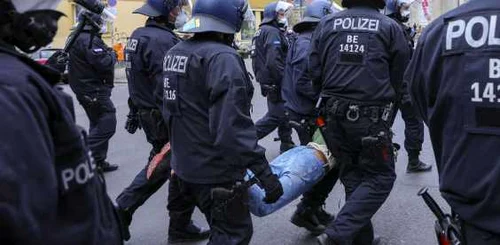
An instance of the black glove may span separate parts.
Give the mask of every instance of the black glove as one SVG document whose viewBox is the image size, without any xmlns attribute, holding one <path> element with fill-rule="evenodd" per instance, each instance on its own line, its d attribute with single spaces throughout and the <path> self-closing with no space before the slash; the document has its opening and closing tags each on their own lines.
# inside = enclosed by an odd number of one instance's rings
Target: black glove
<svg viewBox="0 0 500 245">
<path fill-rule="evenodd" d="M 133 134 L 137 131 L 138 128 L 142 128 L 141 127 L 139 119 L 138 110 L 135 106 L 130 98 L 128 100 L 129 109 L 130 109 L 128 116 L 127 114 L 127 119 L 125 125 L 125 129 L 126 129 L 128 133 Z"/>
<path fill-rule="evenodd" d="M 65 52 L 61 50 L 58 51 L 53 54 L 53 55 L 48 58 L 46 65 L 56 70 L 60 73 L 62 74 L 65 72 L 67 63 L 68 63 L 69 57 L 68 53 Z"/>
<path fill-rule="evenodd" d="M 127 119 L 125 125 L 125 129 L 126 129 L 128 133 L 133 134 L 137 131 L 138 128 L 141 128 L 138 116 L 138 114 L 131 111 L 127 116 Z"/>
<path fill-rule="evenodd" d="M 270 173 L 270 171 L 266 171 L 267 174 L 263 175 L 265 176 L 259 176 L 258 178 L 262 187 L 264 188 L 266 195 L 264 199 L 263 200 L 266 204 L 270 204 L 274 203 L 279 200 L 279 199 L 283 194 L 283 189 L 281 184 L 278 179 L 277 175 Z"/>
</svg>

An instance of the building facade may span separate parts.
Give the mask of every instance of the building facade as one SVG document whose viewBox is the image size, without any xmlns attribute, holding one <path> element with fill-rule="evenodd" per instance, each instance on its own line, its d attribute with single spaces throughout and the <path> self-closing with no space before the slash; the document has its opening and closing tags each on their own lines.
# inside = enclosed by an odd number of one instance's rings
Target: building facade
<svg viewBox="0 0 500 245">
<path fill-rule="evenodd" d="M 146 17 L 131 12 L 143 5 L 144 0 L 119 0 L 116 6 L 117 14 L 117 19 L 112 23 L 108 24 L 108 31 L 103 36 L 105 41 L 110 45 L 121 44 L 125 43 L 128 36 L 137 28 L 145 24 Z M 73 1 L 67 0 L 63 0 L 58 7 L 58 10 L 64 13 L 66 17 L 61 19 L 59 23 L 59 30 L 53 43 L 51 46 L 55 48 L 62 48 L 73 27 L 77 22 L 77 16 L 80 9 Z M 412 19 L 412 23 L 418 23 L 425 26 L 425 23 L 420 23 L 422 19 L 421 16 L 423 12 L 421 8 L 422 2 L 426 1 L 429 5 L 430 16 L 428 21 L 453 8 L 467 0 L 416 0 L 416 3 L 412 4 L 414 13 Z M 253 35 L 254 28 L 259 26 L 263 17 L 263 10 L 266 5 L 275 0 L 249 0 L 251 6 L 255 16 L 256 21 L 255 25 L 249 27 L 243 30 L 242 38 L 247 39 Z M 293 2 L 297 8 L 292 20 L 291 24 L 299 20 L 300 12 L 298 7 L 303 6 L 310 0 L 287 0 Z M 342 0 L 335 0 L 335 4 L 340 4 Z"/>
</svg>

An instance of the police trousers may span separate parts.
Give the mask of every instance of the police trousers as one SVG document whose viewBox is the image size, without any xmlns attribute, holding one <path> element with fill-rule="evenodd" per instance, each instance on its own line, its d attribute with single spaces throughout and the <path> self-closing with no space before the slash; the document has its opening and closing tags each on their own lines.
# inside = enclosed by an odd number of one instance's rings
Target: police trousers
<svg viewBox="0 0 500 245">
<path fill-rule="evenodd" d="M 238 192 L 238 194 L 232 198 L 225 200 L 213 199 L 211 193 L 212 189 L 219 187 L 231 189 L 235 183 L 207 184 L 198 184 L 187 182 L 177 177 L 171 180 L 171 185 L 177 185 L 184 198 L 194 201 L 198 207 L 205 216 L 210 228 L 210 236 L 208 245 L 244 245 L 249 244 L 253 233 L 252 221 L 248 204 L 249 197 L 247 191 Z"/>
<path fill-rule="evenodd" d="M 277 128 L 279 137 L 282 142 L 293 142 L 291 137 L 292 131 L 285 113 L 284 101 L 277 101 L 277 102 L 268 96 L 267 99 L 268 111 L 263 118 L 262 118 L 255 123 L 257 134 L 258 139 L 261 139 L 268 135 Z"/>
<path fill-rule="evenodd" d="M 166 183 L 170 176 L 171 169 L 170 164 L 170 156 L 155 169 L 155 172 L 148 180 L 147 175 L 147 171 L 152 158 L 161 151 L 162 147 L 169 141 L 167 128 L 164 122 L 160 111 L 156 109 L 139 109 L 139 119 L 141 126 L 145 133 L 147 141 L 152 145 L 151 151 L 145 167 L 138 173 L 130 185 L 117 197 L 116 201 L 121 208 L 126 209 L 132 213 L 145 203 L 148 199 Z M 167 208 L 169 211 L 170 220 L 169 231 L 176 230 L 182 231 L 189 223 L 195 206 L 194 203 L 184 202 L 187 200 L 182 198 L 179 191 L 175 185 L 169 185 L 168 203 Z"/>
<path fill-rule="evenodd" d="M 373 240 L 373 230 L 371 219 L 386 200 L 392 189 L 396 178 L 390 129 L 390 123 L 375 117 L 361 116 L 350 120 L 346 118 L 345 111 L 339 114 L 328 112 L 327 121 L 327 136 L 335 149 L 330 149 L 338 159 L 340 170 L 340 179 L 345 188 L 346 198 L 346 203 L 337 215 L 336 219 L 327 227 L 325 233 L 338 244 L 343 245 L 353 244 L 358 245 L 371 245 Z"/>
<path fill-rule="evenodd" d="M 89 119 L 89 128 L 88 143 L 93 157 L 98 164 L 106 160 L 108 151 L 110 138 L 115 134 L 117 122 L 116 117 L 116 110 L 113 103 L 110 98 L 111 96 L 111 89 L 107 89 L 102 91 L 89 92 L 77 94 L 77 99 L 84 109 Z"/>
<path fill-rule="evenodd" d="M 314 185 L 312 189 L 304 193 L 302 200 L 303 204 L 309 207 L 318 207 L 324 204 L 329 194 L 333 189 L 338 179 L 338 175 L 339 173 L 337 168 L 336 168 L 329 171 L 319 182 Z M 298 135 L 301 145 L 306 145 L 312 141 L 312 137 L 317 127 L 311 122 L 312 118 L 309 116 L 301 115 L 291 110 L 287 110 L 288 120 L 293 121 L 298 123 L 305 122 L 299 127 L 293 127 L 296 131 Z"/>
<path fill-rule="evenodd" d="M 465 243 L 465 245 L 496 245 L 500 244 L 500 234 L 494 234 L 476 227 L 466 222 L 462 222 L 462 232 L 464 237 Z"/>
<path fill-rule="evenodd" d="M 422 120 L 418 118 L 414 109 L 411 105 L 411 103 L 403 103 L 400 109 L 403 119 L 405 123 L 405 137 L 404 146 L 407 152 L 411 152 L 418 153 L 422 150 L 422 146 L 424 139 L 424 125 Z"/>
</svg>

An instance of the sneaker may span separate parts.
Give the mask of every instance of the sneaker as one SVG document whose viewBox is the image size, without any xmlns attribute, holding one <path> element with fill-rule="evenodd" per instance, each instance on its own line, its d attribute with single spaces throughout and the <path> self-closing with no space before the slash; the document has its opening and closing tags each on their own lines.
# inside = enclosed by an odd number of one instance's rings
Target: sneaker
<svg viewBox="0 0 500 245">
<path fill-rule="evenodd" d="M 321 235 L 317 237 L 317 241 L 319 245 L 337 245 L 328 237 L 329 236 L 325 234 L 321 234 Z"/>
<path fill-rule="evenodd" d="M 205 228 L 196 226 L 192 220 L 188 226 L 187 226 L 185 230 L 181 231 L 173 231 L 169 230 L 168 238 L 168 242 L 169 244 L 173 244 L 187 242 L 204 240 L 209 238 L 210 234 L 210 230 Z"/>
<path fill-rule="evenodd" d="M 118 204 L 115 208 L 118 215 L 120 227 L 122 235 L 124 241 L 128 241 L 130 238 L 131 237 L 129 227 L 131 223 L 132 219 L 132 213 L 125 209 L 122 209 Z"/>
<path fill-rule="evenodd" d="M 409 159 L 406 171 L 408 173 L 409 173 L 428 172 L 432 170 L 432 166 L 431 164 L 427 164 L 419 160 L 418 157 L 415 159 Z"/>
<path fill-rule="evenodd" d="M 300 205 L 297 208 L 290 221 L 295 225 L 306 229 L 312 234 L 316 236 L 321 234 L 322 233 L 323 233 L 326 228 L 320 221 L 316 215 L 316 209 L 309 207 L 304 207 Z"/>
<path fill-rule="evenodd" d="M 326 227 L 331 222 L 335 219 L 335 215 L 328 213 L 323 207 L 323 205 L 322 205 L 318 207 L 316 211 L 316 216 L 321 224 L 325 226 Z"/>
<path fill-rule="evenodd" d="M 111 172 L 116 170 L 120 167 L 116 164 L 110 164 L 110 163 L 106 161 L 101 161 L 103 162 L 99 162 L 95 165 L 97 165 L 97 169 L 103 172 Z"/>
</svg>

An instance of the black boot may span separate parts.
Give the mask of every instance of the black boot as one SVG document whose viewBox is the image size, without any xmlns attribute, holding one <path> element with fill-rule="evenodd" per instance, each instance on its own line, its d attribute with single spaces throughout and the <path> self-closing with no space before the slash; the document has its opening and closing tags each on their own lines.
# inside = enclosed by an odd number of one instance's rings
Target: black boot
<svg viewBox="0 0 500 245">
<path fill-rule="evenodd" d="M 335 219 L 335 215 L 328 213 L 323 207 L 323 205 L 320 205 L 316 210 L 316 216 L 321 224 L 325 226 L 326 227 L 331 222 Z"/>
<path fill-rule="evenodd" d="M 295 212 L 291 218 L 291 222 L 295 225 L 299 227 L 303 227 L 309 231 L 314 235 L 319 235 L 325 231 L 326 227 L 320 221 L 316 215 L 318 209 L 314 207 L 309 207 L 303 204 L 304 203 L 299 203 Z"/>
<path fill-rule="evenodd" d="M 101 162 L 97 162 L 96 165 L 98 170 L 104 172 L 111 172 L 117 170 L 119 166 L 116 164 L 110 164 L 109 162 L 105 161 L 99 161 Z"/>
<path fill-rule="evenodd" d="M 321 234 L 321 235 L 317 237 L 317 241 L 319 245 L 336 245 L 334 241 L 328 237 L 329 236 L 325 234 Z"/>
<path fill-rule="evenodd" d="M 280 154 L 281 154 L 295 147 L 296 146 L 293 141 L 288 141 L 284 142 L 282 141 L 280 145 Z"/>
<path fill-rule="evenodd" d="M 425 163 L 419 160 L 419 151 L 409 151 L 408 154 L 408 158 L 407 173 L 427 172 L 432 170 L 432 165 L 428 164 Z"/>
<path fill-rule="evenodd" d="M 384 245 L 386 244 L 382 238 L 383 237 L 377 236 L 375 236 L 372 242 L 372 245 Z"/>
<path fill-rule="evenodd" d="M 210 230 L 209 230 L 205 228 L 196 226 L 192 220 L 186 227 L 184 230 L 177 230 L 169 229 L 168 239 L 168 243 L 171 244 L 186 242 L 204 240 L 208 238 L 210 234 Z"/>
<path fill-rule="evenodd" d="M 128 241 L 130 238 L 131 237 L 129 227 L 131 223 L 132 219 L 132 212 L 129 211 L 129 210 L 121 208 L 118 204 L 116 207 L 115 206 L 118 215 L 120 227 L 122 235 L 122 237 L 124 241 Z"/>
</svg>

